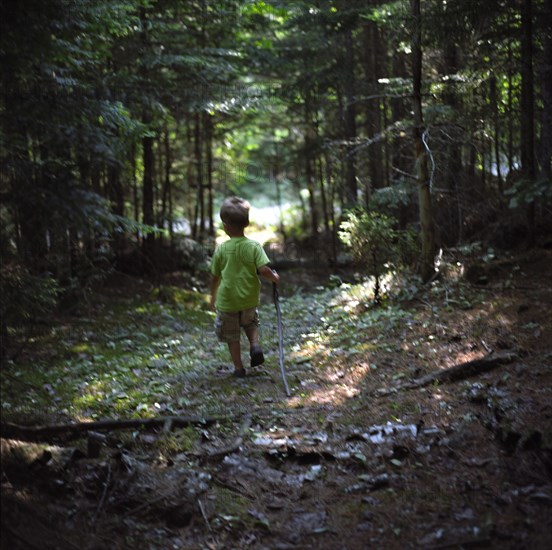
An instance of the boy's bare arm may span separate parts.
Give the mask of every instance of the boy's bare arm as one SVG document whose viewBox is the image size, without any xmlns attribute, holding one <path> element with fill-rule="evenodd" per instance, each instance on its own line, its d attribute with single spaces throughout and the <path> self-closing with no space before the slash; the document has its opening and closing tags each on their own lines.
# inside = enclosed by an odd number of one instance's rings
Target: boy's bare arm
<svg viewBox="0 0 552 550">
<path fill-rule="evenodd" d="M 258 269 L 258 273 L 264 278 L 270 281 L 275 283 L 279 283 L 280 279 L 280 278 L 276 271 L 272 270 L 271 268 L 266 265 L 264 265 Z"/>
<path fill-rule="evenodd" d="M 210 305 L 211 309 L 215 310 L 215 305 L 217 290 L 219 286 L 221 279 L 219 276 L 212 275 L 211 284 L 211 294 Z"/>
</svg>

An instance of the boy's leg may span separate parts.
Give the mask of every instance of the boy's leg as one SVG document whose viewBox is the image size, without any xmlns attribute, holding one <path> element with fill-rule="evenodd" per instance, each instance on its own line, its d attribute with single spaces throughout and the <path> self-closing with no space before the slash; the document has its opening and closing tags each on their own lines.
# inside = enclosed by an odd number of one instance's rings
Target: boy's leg
<svg viewBox="0 0 552 550">
<path fill-rule="evenodd" d="M 215 323 L 215 330 L 219 340 L 227 343 L 231 358 L 235 369 L 234 374 L 239 377 L 245 376 L 245 370 L 241 358 L 240 334 L 239 317 L 239 313 L 226 313 L 218 311 Z"/>
<path fill-rule="evenodd" d="M 245 328 L 245 332 L 250 344 L 251 367 L 259 366 L 264 363 L 264 357 L 262 349 L 259 343 L 259 333 L 257 325 L 251 325 Z"/>
<path fill-rule="evenodd" d="M 245 332 L 250 344 L 250 347 L 257 346 L 259 345 L 259 340 L 258 327 L 254 325 L 251 325 L 246 328 L 245 327 Z"/>
<path fill-rule="evenodd" d="M 242 362 L 241 355 L 241 351 L 240 340 L 235 342 L 228 342 L 228 347 L 235 370 L 234 372 L 236 376 L 245 376 L 245 370 Z"/>
</svg>

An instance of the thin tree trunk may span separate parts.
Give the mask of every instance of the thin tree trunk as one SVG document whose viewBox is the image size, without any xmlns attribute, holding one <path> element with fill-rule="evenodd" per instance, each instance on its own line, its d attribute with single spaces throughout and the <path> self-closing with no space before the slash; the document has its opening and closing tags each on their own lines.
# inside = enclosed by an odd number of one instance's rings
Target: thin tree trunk
<svg viewBox="0 0 552 550">
<path fill-rule="evenodd" d="M 363 29 L 364 46 L 363 56 L 366 79 L 366 92 L 370 95 L 376 95 L 379 90 L 378 81 L 382 73 L 381 69 L 383 65 L 382 59 L 384 55 L 383 48 L 381 47 L 382 37 L 375 22 L 366 22 Z M 365 186 L 365 206 L 369 205 L 372 190 L 379 188 L 384 185 L 383 171 L 383 155 L 381 141 L 373 141 L 368 148 L 369 170 L 369 177 Z M 367 138 L 372 139 L 382 133 L 382 125 L 380 103 L 380 99 L 372 99 L 365 104 Z"/>
<path fill-rule="evenodd" d="M 155 222 L 154 213 L 154 176 L 155 160 L 153 146 L 154 138 L 147 135 L 142 138 L 143 168 L 142 197 L 142 220 L 144 224 L 153 226 Z M 144 256 L 148 262 L 144 269 L 151 270 L 154 264 L 154 256 L 155 242 L 153 233 L 148 232 L 143 242 L 143 248 Z M 146 7 L 140 7 L 140 17 L 142 30 L 141 37 L 144 49 L 149 48 L 148 21 Z M 150 109 L 147 105 L 143 106 L 142 120 L 144 127 L 149 129 L 153 119 Z M 141 77 L 147 79 L 147 70 L 144 65 L 141 69 Z"/>
<path fill-rule="evenodd" d="M 202 242 L 205 225 L 204 185 L 203 184 L 203 163 L 202 146 L 201 123 L 201 118 L 200 113 L 196 113 L 195 121 L 194 142 L 194 149 L 196 169 L 197 200 L 196 207 L 196 214 L 199 219 L 199 226 L 196 235 L 197 241 Z"/>
<path fill-rule="evenodd" d="M 172 154 L 170 146 L 170 141 L 169 130 L 167 126 L 164 137 L 165 159 L 166 160 L 165 167 L 164 201 L 163 210 L 167 209 L 166 216 L 168 224 L 169 240 L 171 252 L 173 251 L 174 245 L 174 236 L 173 203 L 172 184 L 170 176 L 172 165 Z"/>
<path fill-rule="evenodd" d="M 495 75 L 492 75 L 490 79 L 490 99 L 493 115 L 493 122 L 494 130 L 493 134 L 494 144 L 495 161 L 497 176 L 498 187 L 501 197 L 503 193 L 503 180 L 501 172 L 500 145 L 500 125 L 498 101 L 497 80 Z"/>
<path fill-rule="evenodd" d="M 172 248 L 173 238 L 172 201 L 171 179 L 170 177 L 172 165 L 172 155 L 170 145 L 168 124 L 167 126 L 166 124 L 163 138 L 164 160 L 164 178 L 162 192 L 162 209 L 161 222 L 163 226 L 167 225 L 169 236 L 170 247 Z"/>
<path fill-rule="evenodd" d="M 395 131 L 390 142 L 389 152 L 391 156 L 391 160 L 387 168 L 388 174 L 391 170 L 391 166 L 403 172 L 409 172 L 411 159 L 409 155 L 405 155 L 406 149 L 404 146 L 404 138 Z M 410 116 L 407 102 L 402 98 L 390 98 L 391 112 L 391 117 L 384 120 L 385 128 L 392 122 L 405 121 Z M 404 78 L 405 80 L 411 76 L 408 73 L 407 64 L 405 54 L 397 53 L 393 57 L 393 65 L 392 70 L 394 75 L 398 78 Z"/>
<path fill-rule="evenodd" d="M 204 114 L 204 122 L 206 137 L 206 158 L 207 180 L 207 207 L 208 229 L 208 233 L 210 237 L 214 237 L 215 232 L 214 227 L 214 217 L 213 200 L 214 196 L 213 181 L 213 124 L 212 115 L 206 112 Z"/>
<path fill-rule="evenodd" d="M 309 200 L 310 220 L 310 225 L 311 235 L 315 238 L 318 234 L 318 221 L 317 208 L 315 196 L 315 190 L 313 162 L 315 143 L 315 132 L 314 127 L 315 123 L 312 119 L 312 109 L 311 105 L 312 99 L 311 91 L 307 90 L 305 95 L 304 114 L 304 123 L 305 127 L 304 146 L 305 174 Z"/>
<path fill-rule="evenodd" d="M 333 165 L 330 152 L 326 151 L 325 156 L 326 178 L 329 190 L 328 205 L 328 211 L 331 241 L 331 259 L 334 264 L 337 262 L 337 239 L 335 221 L 335 202 L 336 188 L 333 176 Z"/>
<path fill-rule="evenodd" d="M 193 162 L 189 161 L 186 168 L 187 187 L 186 214 L 190 222 L 192 239 L 197 239 L 197 225 L 198 213 L 197 188 L 194 176 L 194 169 Z M 186 118 L 186 132 L 187 156 L 192 157 L 194 148 L 193 141 L 193 131 L 191 118 Z"/>
<path fill-rule="evenodd" d="M 455 218 L 461 213 L 455 206 L 460 202 L 459 189 L 462 189 L 462 182 L 461 178 L 463 171 L 461 149 L 460 143 L 452 136 L 447 142 L 446 146 L 445 175 L 446 187 L 454 198 L 451 204 L 447 205 L 447 209 L 448 217 L 450 218 L 446 233 L 446 244 L 452 244 L 458 242 L 460 235 L 455 235 L 455 228 L 462 225 L 463 220 Z M 444 52 L 445 72 L 449 77 L 446 83 L 443 96 L 445 101 L 450 107 L 453 112 L 453 117 L 462 111 L 462 101 L 457 89 L 456 81 L 454 77 L 458 72 L 460 68 L 460 64 L 458 48 L 455 43 L 447 41 L 445 45 Z M 445 12 L 444 16 L 449 15 Z"/>
<path fill-rule="evenodd" d="M 317 172 L 319 184 L 320 192 L 321 203 L 323 218 L 324 227 L 326 236 L 329 236 L 330 232 L 330 224 L 329 220 L 327 200 L 326 195 L 326 187 L 324 179 L 323 162 L 321 158 L 317 158 Z"/>
<path fill-rule="evenodd" d="M 415 152 L 421 234 L 421 247 L 420 270 L 423 282 L 427 282 L 434 275 L 434 255 L 435 243 L 433 219 L 432 215 L 430 183 L 428 167 L 428 154 L 423 139 L 424 126 L 421 95 L 422 67 L 421 25 L 420 0 L 411 0 L 411 12 L 413 21 L 412 40 L 413 103 Z"/>
<path fill-rule="evenodd" d="M 508 168 L 509 174 L 512 174 L 514 167 L 514 155 L 513 134 L 514 132 L 513 127 L 514 123 L 513 100 L 513 54 L 511 41 L 508 41 L 508 70 L 508 87 L 507 102 L 508 124 L 507 150 L 508 152 Z M 509 20 L 509 26 L 511 29 L 511 23 Z"/>
<path fill-rule="evenodd" d="M 534 182 L 536 174 L 535 164 L 534 98 L 533 59 L 532 28 L 532 0 L 522 0 L 521 17 L 521 27 L 522 31 L 521 44 L 521 168 L 524 179 L 528 182 Z M 533 245 L 535 238 L 535 204 L 532 200 L 527 209 L 528 237 L 528 244 Z"/>
<path fill-rule="evenodd" d="M 540 72 L 541 80 L 541 92 L 543 101 L 542 120 L 542 124 L 540 138 L 540 174 L 540 178 L 550 182 L 552 175 L 551 165 L 552 153 L 552 32 L 549 28 L 547 34 L 545 32 L 543 58 Z M 552 0 L 545 0 L 544 15 L 543 19 L 549 21 L 552 19 Z"/>
<path fill-rule="evenodd" d="M 121 180 L 121 171 L 119 165 L 111 164 L 107 169 L 107 184 L 110 202 L 111 202 L 113 212 L 119 216 L 124 216 L 124 203 L 125 199 L 124 195 L 123 186 Z M 114 237 L 114 247 L 116 256 L 121 258 L 124 246 L 124 235 L 119 232 L 115 232 Z M 76 257 L 75 253 L 73 256 Z"/>
<path fill-rule="evenodd" d="M 142 220 L 144 224 L 153 226 L 155 222 L 153 205 L 154 193 L 154 165 L 155 161 L 153 147 L 153 137 L 146 136 L 142 139 L 143 155 L 143 178 L 142 201 Z M 148 232 L 143 243 L 143 248 L 145 256 L 151 261 L 153 261 L 155 244 L 154 233 Z M 147 126 L 151 121 L 149 113 L 145 113 L 143 119 L 144 125 Z"/>
<path fill-rule="evenodd" d="M 138 188 L 136 160 L 136 148 L 133 142 L 130 153 L 131 175 L 132 179 L 133 199 L 133 205 L 134 219 L 139 222 L 139 214 L 140 210 L 138 194 Z"/>
<path fill-rule="evenodd" d="M 383 186 L 386 187 L 390 186 L 392 181 L 391 170 L 391 142 L 387 132 L 385 132 L 383 138 Z M 382 125 L 385 130 L 389 125 L 389 116 L 390 106 L 387 98 L 383 98 L 382 103 Z"/>
<path fill-rule="evenodd" d="M 345 165 L 346 169 L 345 192 L 346 207 L 356 206 L 358 194 L 354 149 L 356 137 L 356 123 L 355 90 L 354 55 L 352 29 L 348 28 L 345 32 L 344 39 L 344 60 L 343 58 L 345 76 L 344 83 L 345 108 L 344 117 L 344 131 L 346 143 L 346 156 Z"/>
</svg>

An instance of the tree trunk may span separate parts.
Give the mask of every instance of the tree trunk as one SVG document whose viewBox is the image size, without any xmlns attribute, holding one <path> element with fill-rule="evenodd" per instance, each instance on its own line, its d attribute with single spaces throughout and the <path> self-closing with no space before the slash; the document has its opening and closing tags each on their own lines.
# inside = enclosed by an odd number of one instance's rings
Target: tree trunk
<svg viewBox="0 0 552 550">
<path fill-rule="evenodd" d="M 508 41 L 507 50 L 507 61 L 508 85 L 507 104 L 508 122 L 507 126 L 508 130 L 507 142 L 508 170 L 509 174 L 512 174 L 514 169 L 514 137 L 513 139 L 514 129 L 513 92 L 513 75 L 514 71 L 513 56 L 512 41 Z M 508 27 L 511 33 L 513 27 L 510 14 L 508 16 Z"/>
<path fill-rule="evenodd" d="M 207 207 L 208 229 L 208 235 L 213 238 L 215 234 L 214 223 L 214 219 L 213 200 L 214 196 L 213 183 L 213 124 L 212 115 L 206 112 L 204 114 L 204 124 L 206 136 L 206 158 L 207 180 Z"/>
<path fill-rule="evenodd" d="M 368 208 L 372 190 L 385 186 L 384 185 L 384 176 L 382 144 L 378 137 L 382 132 L 382 121 L 380 105 L 380 99 L 376 98 L 367 101 L 365 105 L 366 123 L 366 131 L 368 139 L 378 138 L 368 148 L 369 170 L 369 179 L 366 184 L 365 191 L 365 203 Z M 379 89 L 378 81 L 382 74 L 382 70 L 385 53 L 382 46 L 383 39 L 375 22 L 366 22 L 363 29 L 364 47 L 364 68 L 366 79 L 366 91 L 369 96 L 378 95 Z"/>
<path fill-rule="evenodd" d="M 423 118 L 421 94 L 422 60 L 420 0 L 411 0 L 411 12 L 413 21 L 412 38 L 412 63 L 413 87 L 414 135 L 417 183 L 418 187 L 419 210 L 421 229 L 421 248 L 420 271 L 423 281 L 427 282 L 434 274 L 434 257 L 435 241 L 431 202 L 431 193 L 428 166 L 428 154 L 423 139 L 424 125 Z"/>
<path fill-rule="evenodd" d="M 456 234 L 456 229 L 462 226 L 463 221 L 460 217 L 461 211 L 455 206 L 463 200 L 461 195 L 463 188 L 462 176 L 463 170 L 461 145 L 452 132 L 446 144 L 445 175 L 445 184 L 453 199 L 447 206 L 447 212 L 448 222 L 446 228 L 446 244 L 451 245 L 460 241 L 460 233 Z M 460 69 L 459 54 L 457 44 L 447 40 L 444 50 L 444 56 L 445 74 L 449 77 L 446 82 L 443 95 L 445 103 L 452 109 L 452 125 L 456 124 L 456 120 L 461 117 L 462 103 L 461 97 L 458 91 L 456 81 L 454 77 Z M 445 12 L 444 16 L 449 15 Z"/>
<path fill-rule="evenodd" d="M 354 65 L 354 56 L 352 28 L 345 29 L 344 40 L 344 57 L 343 61 L 344 67 L 344 97 L 345 101 L 344 112 L 344 137 L 346 142 L 345 177 L 345 207 L 351 207 L 356 205 L 358 192 L 356 175 L 355 156 L 353 152 L 355 146 L 356 134 L 355 80 Z"/>
<path fill-rule="evenodd" d="M 501 172 L 500 145 L 500 124 L 498 102 L 497 80 L 495 75 L 492 75 L 490 79 L 490 99 L 493 116 L 493 124 L 494 128 L 493 135 L 494 144 L 495 162 L 497 177 L 498 187 L 501 197 L 503 193 L 503 180 Z"/>
<path fill-rule="evenodd" d="M 155 222 L 154 215 L 153 199 L 154 195 L 154 164 L 153 137 L 146 136 L 142 139 L 143 157 L 143 178 L 142 201 L 142 220 L 144 224 L 153 226 Z M 148 232 L 143 242 L 143 249 L 145 256 L 150 262 L 146 269 L 150 269 L 153 264 L 154 256 L 155 242 L 153 233 Z M 143 118 L 143 122 L 146 128 L 151 121 L 149 113 L 145 112 Z"/>
<path fill-rule="evenodd" d="M 144 224 L 153 226 L 155 222 L 154 213 L 154 179 L 155 159 L 153 147 L 154 138 L 150 136 L 143 136 L 142 141 L 143 167 L 142 196 L 142 220 Z M 143 241 L 143 249 L 144 257 L 147 263 L 144 267 L 147 271 L 151 271 L 154 265 L 155 238 L 153 233 L 148 232 Z M 139 11 L 142 31 L 141 36 L 142 44 L 145 50 L 149 47 L 148 24 L 148 19 L 146 7 L 141 7 Z M 149 128 L 153 120 L 153 117 L 149 105 L 143 104 L 142 121 L 145 128 Z M 147 70 L 145 66 L 140 67 L 141 76 L 145 81 L 148 77 Z"/>
<path fill-rule="evenodd" d="M 540 166 L 539 175 L 541 179 L 550 181 L 552 177 L 551 169 L 552 147 L 552 32 L 549 27 L 545 32 L 543 49 L 544 47 L 543 58 L 540 72 L 541 80 L 541 90 L 543 102 L 542 119 L 542 124 L 540 136 L 540 149 L 539 162 Z M 552 0 L 545 0 L 543 21 L 551 21 L 552 17 Z"/>
<path fill-rule="evenodd" d="M 329 192 L 328 201 L 328 207 L 329 223 L 331 239 L 331 261 L 335 264 L 337 261 L 337 238 L 336 229 L 335 212 L 336 188 L 333 173 L 333 164 L 330 151 L 326 151 L 325 156 L 325 160 L 326 178 Z"/>
<path fill-rule="evenodd" d="M 398 132 L 394 132 L 392 136 L 390 145 L 388 148 L 391 159 L 386 170 L 391 173 L 392 167 L 404 172 L 408 172 L 411 166 L 411 162 L 410 155 L 405 154 L 404 139 Z M 401 121 L 405 121 L 410 117 L 408 105 L 404 98 L 390 98 L 390 104 L 391 118 L 384 121 L 385 128 L 392 123 Z M 402 53 L 397 53 L 393 56 L 392 65 L 392 73 L 396 78 L 407 79 L 412 76 L 408 72 L 406 56 Z"/>
<path fill-rule="evenodd" d="M 194 240 L 197 235 L 197 217 L 198 212 L 197 201 L 197 190 L 194 175 L 194 167 L 193 162 L 189 161 L 186 164 L 186 175 L 187 185 L 185 206 L 186 206 L 185 214 L 190 222 L 191 235 Z M 193 153 L 193 134 L 192 121 L 190 118 L 186 118 L 186 156 L 191 157 Z"/>
<path fill-rule="evenodd" d="M 310 220 L 310 225 L 311 235 L 315 238 L 318 234 L 318 221 L 317 208 L 315 194 L 315 176 L 313 166 L 314 161 L 315 135 L 314 127 L 315 123 L 312 119 L 312 110 L 311 106 L 312 96 L 310 90 L 306 90 L 304 119 L 305 129 L 304 146 L 305 174 L 309 200 Z"/>
<path fill-rule="evenodd" d="M 330 234 L 330 220 L 328 212 L 328 208 L 326 192 L 326 185 L 324 179 L 323 161 L 322 158 L 318 158 L 317 163 L 317 176 L 319 184 L 322 213 L 323 216 L 324 230 L 327 238 Z"/>
<path fill-rule="evenodd" d="M 201 117 L 200 113 L 196 113 L 194 137 L 194 150 L 196 169 L 197 201 L 196 212 L 199 219 L 199 225 L 196 231 L 196 237 L 199 242 L 202 242 L 205 225 L 204 185 L 203 184 L 203 163 L 202 146 L 201 123 Z"/>
<path fill-rule="evenodd" d="M 524 180 L 530 183 L 534 181 L 536 176 L 534 137 L 534 90 L 533 67 L 532 22 L 532 0 L 522 0 L 521 15 L 521 128 L 521 168 Z M 529 246 L 535 243 L 535 205 L 533 200 L 528 206 L 527 211 L 528 234 L 527 238 Z"/>
</svg>

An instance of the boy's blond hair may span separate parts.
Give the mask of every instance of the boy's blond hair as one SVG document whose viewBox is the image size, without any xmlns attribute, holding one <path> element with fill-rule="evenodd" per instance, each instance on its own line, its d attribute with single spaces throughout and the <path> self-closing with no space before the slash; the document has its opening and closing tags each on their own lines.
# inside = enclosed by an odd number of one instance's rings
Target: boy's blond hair
<svg viewBox="0 0 552 550">
<path fill-rule="evenodd" d="M 228 225 L 237 228 L 246 228 L 249 224 L 249 216 L 250 206 L 249 202 L 239 197 L 233 196 L 225 199 L 221 207 L 220 216 L 223 222 Z"/>
</svg>

